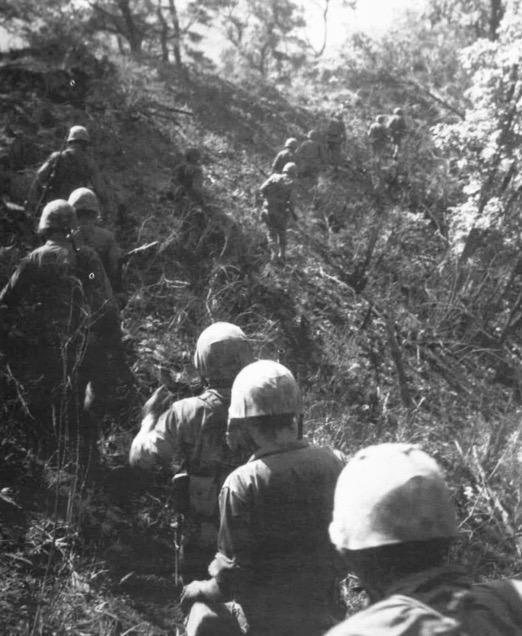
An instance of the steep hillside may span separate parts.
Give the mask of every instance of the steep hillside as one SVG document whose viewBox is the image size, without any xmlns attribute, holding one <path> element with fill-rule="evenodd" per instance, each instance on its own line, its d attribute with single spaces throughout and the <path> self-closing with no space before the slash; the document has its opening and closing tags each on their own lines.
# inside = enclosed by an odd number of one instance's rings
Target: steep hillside
<svg viewBox="0 0 522 636">
<path fill-rule="evenodd" d="M 307 437 L 351 452 L 377 440 L 407 440 L 424 444 L 447 468 L 461 513 L 463 554 L 477 575 L 517 572 L 516 517 L 520 480 L 517 367 L 506 350 L 487 342 L 474 332 L 473 317 L 454 301 L 455 267 L 445 227 L 445 201 L 438 189 L 441 163 L 415 128 L 397 165 L 390 159 L 378 170 L 370 159 L 364 134 L 367 125 L 354 106 L 346 115 L 349 125 L 346 160 L 339 173 L 326 172 L 317 185 L 301 179 L 297 191 L 299 220 L 290 230 L 287 266 L 271 265 L 256 191 L 268 173 L 274 153 L 288 135 L 302 137 L 311 126 L 322 128 L 326 114 L 308 112 L 268 87 L 240 87 L 214 76 L 192 73 L 189 80 L 176 76 L 170 67 L 106 66 L 90 72 L 82 93 L 73 99 L 18 73 L 0 91 L 4 132 L 1 139 L 4 197 L 22 205 L 35 168 L 62 140 L 71 123 L 89 126 L 97 159 L 112 194 L 110 223 L 126 249 L 159 240 L 158 247 L 128 261 L 125 272 L 129 301 L 122 314 L 136 383 L 134 394 L 105 421 L 101 447 L 107 469 L 96 483 L 82 487 L 24 451 L 15 396 L 5 376 L 1 384 L 10 391 L 3 407 L 5 463 L 0 470 L 1 508 L 10 518 L 0 523 L 2 547 L 0 618 L 10 633 L 170 634 L 176 614 L 167 478 L 159 473 L 146 483 L 126 469 L 126 453 L 139 421 L 139 407 L 162 378 L 180 395 L 193 389 L 177 379 L 194 375 L 187 361 L 199 331 L 215 319 L 237 322 L 251 337 L 258 356 L 280 359 L 296 373 L 305 395 Z M 172 173 L 188 145 L 202 149 L 206 191 L 203 204 L 178 199 Z M 205 219 L 200 230 L 190 229 L 195 214 Z M 15 257 L 2 269 L 4 280 Z"/>
</svg>

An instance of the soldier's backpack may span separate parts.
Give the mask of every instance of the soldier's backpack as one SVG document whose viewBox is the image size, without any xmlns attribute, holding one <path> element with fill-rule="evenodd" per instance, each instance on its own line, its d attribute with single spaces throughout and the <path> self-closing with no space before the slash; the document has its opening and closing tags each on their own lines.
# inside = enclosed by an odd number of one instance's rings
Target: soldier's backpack
<svg viewBox="0 0 522 636">
<path fill-rule="evenodd" d="M 285 204 L 289 197 L 289 187 L 285 176 L 281 174 L 274 174 L 265 182 L 261 188 L 261 191 L 268 204 L 276 205 L 279 204 Z"/>
</svg>

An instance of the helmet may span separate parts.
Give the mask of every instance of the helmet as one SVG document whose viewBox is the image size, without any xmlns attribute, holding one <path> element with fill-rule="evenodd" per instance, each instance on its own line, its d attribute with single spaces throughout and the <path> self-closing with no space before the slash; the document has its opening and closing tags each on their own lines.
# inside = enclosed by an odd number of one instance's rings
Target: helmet
<svg viewBox="0 0 522 636">
<path fill-rule="evenodd" d="M 289 162 L 284 165 L 282 171 L 284 174 L 288 174 L 289 176 L 294 177 L 297 175 L 297 166 L 294 162 Z"/>
<path fill-rule="evenodd" d="M 307 137 L 312 140 L 316 140 L 319 138 L 319 134 L 317 130 L 313 129 L 308 132 Z"/>
<path fill-rule="evenodd" d="M 185 159 L 190 162 L 196 162 L 200 160 L 201 158 L 201 154 L 199 149 L 194 147 L 190 148 L 188 148 L 185 152 Z"/>
<path fill-rule="evenodd" d="M 88 132 L 86 128 L 82 126 L 77 125 L 70 128 L 69 133 L 67 138 L 67 142 L 78 141 L 82 141 L 88 143 L 90 142 L 90 137 Z"/>
<path fill-rule="evenodd" d="M 457 532 L 455 514 L 450 494 L 440 469 L 433 459 L 413 444 L 386 443 L 369 447 L 358 452 L 343 470 L 338 480 L 335 493 L 333 519 L 329 529 L 331 540 L 338 549 L 359 550 L 386 545 L 454 536 Z"/>
<path fill-rule="evenodd" d="M 402 116 L 403 114 L 403 112 L 401 108 L 395 108 L 393 112 L 395 114 L 393 115 Z"/>
<path fill-rule="evenodd" d="M 380 124 L 384 124 L 386 120 L 385 116 L 383 115 L 378 115 L 376 118 L 376 122 Z"/>
<path fill-rule="evenodd" d="M 297 139 L 293 138 L 288 138 L 285 143 L 285 148 L 296 149 L 298 145 L 298 143 Z"/>
<path fill-rule="evenodd" d="M 229 410 L 229 419 L 241 419 L 266 415 L 297 414 L 301 412 L 301 401 L 300 392 L 295 379 L 291 372 L 284 366 L 274 361 L 268 360 L 260 360 L 245 367 L 237 376 L 232 386 L 231 402 Z"/>
<path fill-rule="evenodd" d="M 78 225 L 76 215 L 74 209 L 68 202 L 63 199 L 57 199 L 46 204 L 40 217 L 37 230 L 39 235 L 49 230 L 54 230 L 61 231 L 68 233 Z"/>
<path fill-rule="evenodd" d="M 230 387 L 236 375 L 243 367 L 251 362 L 253 358 L 251 347 L 245 334 L 239 327 L 227 322 L 216 322 L 204 330 L 200 335 L 198 339 L 194 356 L 194 364 L 201 376 L 206 378 L 213 386 Z"/>
<path fill-rule="evenodd" d="M 68 201 L 77 213 L 82 210 L 85 210 L 100 214 L 100 208 L 98 199 L 92 190 L 82 187 L 74 190 L 70 195 Z"/>
</svg>

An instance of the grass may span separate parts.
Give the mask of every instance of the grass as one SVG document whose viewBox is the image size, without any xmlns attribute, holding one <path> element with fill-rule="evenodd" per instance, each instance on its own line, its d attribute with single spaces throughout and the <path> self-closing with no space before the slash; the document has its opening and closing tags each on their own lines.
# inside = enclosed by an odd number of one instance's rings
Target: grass
<svg viewBox="0 0 522 636">
<path fill-rule="evenodd" d="M 328 175 L 317 188 L 305 182 L 298 192 L 299 225 L 289 231 L 288 265 L 283 269 L 270 265 L 255 194 L 277 149 L 288 134 L 302 135 L 314 117 L 276 93 L 238 87 L 217 78 L 195 74 L 186 82 L 162 70 L 163 80 L 148 81 L 153 69 L 125 68 L 126 81 L 120 84 L 111 79 L 91 91 L 86 111 L 53 109 L 57 117 L 88 123 L 95 141 L 96 155 L 122 213 L 115 228 L 125 248 L 159 239 L 160 249 L 130 262 L 125 272 L 130 298 L 122 317 L 133 348 L 133 369 L 136 379 L 132 407 L 105 421 L 100 447 L 106 466 L 96 482 L 86 485 L 66 479 L 67 472 L 41 462 L 28 450 L 18 428 L 20 413 L 13 393 L 3 406 L 3 443 L 7 459 L 0 473 L 18 508 L 5 504 L 15 520 L 2 524 L 0 617 L 12 634 L 172 634 L 179 615 L 173 589 L 167 482 L 164 476 L 136 477 L 126 467 L 126 454 L 139 421 L 139 406 L 157 385 L 163 371 L 182 372 L 201 329 L 214 320 L 230 320 L 244 327 L 260 357 L 278 358 L 295 372 L 305 396 L 307 436 L 315 443 L 330 444 L 350 454 L 370 443 L 407 440 L 419 443 L 442 463 L 458 505 L 461 533 L 458 555 L 477 577 L 520 575 L 520 471 L 522 450 L 517 386 L 494 382 L 487 369 L 506 354 L 477 343 L 459 321 L 465 316 L 465 300 L 454 295 L 455 267 L 445 236 L 422 207 L 430 205 L 424 173 L 434 165 L 420 142 L 401 163 L 412 187 L 396 192 L 376 189 L 361 131 L 365 128 L 352 112 L 354 137 L 347 143 L 348 162 L 339 176 Z M 193 213 L 192 206 L 171 198 L 173 168 L 188 144 L 203 148 L 208 220 L 202 233 L 183 236 L 183 225 Z M 175 121 L 150 115 L 152 100 L 191 111 L 193 116 L 176 114 Z M 334 233 L 325 220 L 333 210 L 342 225 Z M 49 150 L 48 135 L 42 139 L 42 156 Z"/>
</svg>

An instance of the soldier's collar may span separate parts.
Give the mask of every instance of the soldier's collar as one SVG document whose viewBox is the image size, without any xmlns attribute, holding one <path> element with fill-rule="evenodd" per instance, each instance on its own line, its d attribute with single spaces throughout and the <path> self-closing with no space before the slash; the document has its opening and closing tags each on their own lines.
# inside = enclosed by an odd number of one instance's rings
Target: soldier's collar
<svg viewBox="0 0 522 636">
<path fill-rule="evenodd" d="M 308 447 L 308 442 L 304 440 L 298 440 L 282 445 L 273 445 L 271 446 L 267 445 L 258 449 L 249 459 L 248 461 L 254 461 L 262 457 L 265 457 L 271 455 L 279 454 Z"/>
</svg>

